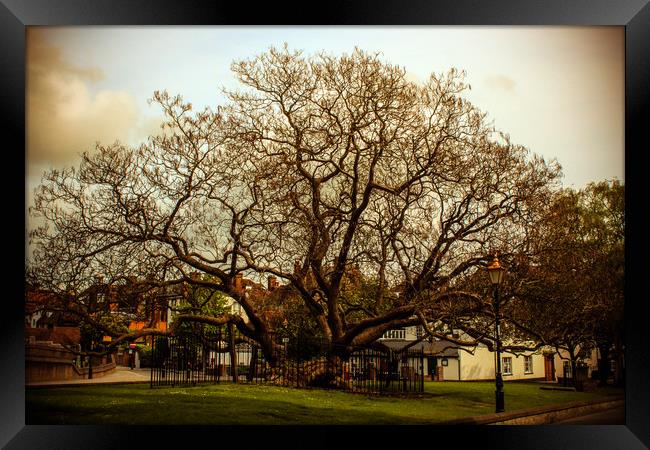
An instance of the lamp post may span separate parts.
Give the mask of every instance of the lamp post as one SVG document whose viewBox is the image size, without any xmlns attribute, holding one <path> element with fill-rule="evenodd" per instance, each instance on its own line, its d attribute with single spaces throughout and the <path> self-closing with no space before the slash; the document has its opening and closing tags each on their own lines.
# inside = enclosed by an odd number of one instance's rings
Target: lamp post
<svg viewBox="0 0 650 450">
<path fill-rule="evenodd" d="M 497 413 L 505 411 L 504 403 L 503 382 L 501 370 L 501 346 L 499 334 L 500 328 L 499 301 L 499 286 L 503 280 L 505 274 L 505 270 L 501 265 L 498 259 L 498 254 L 495 254 L 494 258 L 487 268 L 490 278 L 491 283 L 494 287 L 494 295 L 495 325 L 496 349 L 496 372 L 495 377 L 496 385 L 496 389 L 495 393 L 496 397 L 496 411 Z"/>
</svg>

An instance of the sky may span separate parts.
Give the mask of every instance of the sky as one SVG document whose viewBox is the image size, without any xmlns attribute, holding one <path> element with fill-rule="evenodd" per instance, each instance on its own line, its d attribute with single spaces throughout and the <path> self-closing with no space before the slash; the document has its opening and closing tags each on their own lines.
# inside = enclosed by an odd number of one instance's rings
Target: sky
<svg viewBox="0 0 650 450">
<path fill-rule="evenodd" d="M 96 142 L 109 145 L 115 141 L 136 145 L 158 131 L 162 113 L 147 101 L 157 89 L 180 95 L 199 109 L 224 103 L 221 88 L 239 87 L 230 69 L 232 61 L 252 58 L 273 46 L 305 51 L 306 56 L 322 51 L 334 55 L 349 54 L 356 47 L 369 52 L 378 52 L 384 62 L 404 67 L 412 81 L 424 81 L 433 73 L 444 73 L 453 67 L 466 71 L 466 81 L 473 87 L 465 96 L 491 119 L 497 129 L 509 134 L 512 140 L 549 160 L 556 159 L 563 168 L 563 186 L 580 189 L 590 182 L 616 178 L 624 182 L 624 27 L 578 27 L 398 26 L 306 27 L 253 26 L 83 27 L 27 27 L 26 74 L 26 203 L 31 204 L 32 193 L 45 170 L 78 164 L 82 151 L 92 152 Z"/>
</svg>

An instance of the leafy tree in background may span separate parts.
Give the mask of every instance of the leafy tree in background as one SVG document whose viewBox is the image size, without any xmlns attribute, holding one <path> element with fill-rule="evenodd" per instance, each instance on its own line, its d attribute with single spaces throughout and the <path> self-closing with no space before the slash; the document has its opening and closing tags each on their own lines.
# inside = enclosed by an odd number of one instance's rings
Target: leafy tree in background
<svg viewBox="0 0 650 450">
<path fill-rule="evenodd" d="M 609 357 L 611 351 L 622 369 L 624 285 L 624 185 L 618 181 L 605 181 L 590 184 L 581 190 L 565 189 L 558 194 L 531 237 L 530 258 L 517 275 L 524 281 L 519 294 L 521 301 L 513 304 L 510 320 L 523 324 L 544 342 L 568 352 L 574 375 L 577 360 L 587 355 L 589 350 L 597 347 L 601 356 L 599 369 L 600 381 L 605 384 L 609 373 Z M 617 381 L 622 382 L 620 369 L 617 373 Z"/>
<path fill-rule="evenodd" d="M 181 315 L 186 317 L 199 316 L 217 317 L 230 313 L 230 308 L 228 304 L 228 297 L 220 290 L 213 287 L 211 283 L 219 283 L 219 280 L 206 274 L 199 274 L 193 277 L 205 283 L 205 284 L 189 284 L 184 285 L 185 291 L 182 296 L 178 296 L 179 300 L 171 309 L 172 313 L 172 320 L 175 315 Z M 177 331 L 197 331 L 196 325 L 200 323 L 187 321 L 180 324 Z M 202 325 L 202 329 L 207 332 L 215 331 L 215 327 L 211 325 Z"/>
</svg>

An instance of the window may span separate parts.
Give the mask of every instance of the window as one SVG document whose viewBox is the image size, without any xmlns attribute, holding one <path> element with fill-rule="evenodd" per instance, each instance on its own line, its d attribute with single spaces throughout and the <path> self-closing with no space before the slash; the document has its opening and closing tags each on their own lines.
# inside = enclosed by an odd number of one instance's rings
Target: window
<svg viewBox="0 0 650 450">
<path fill-rule="evenodd" d="M 512 358 L 510 357 L 502 357 L 502 370 L 504 375 L 512 375 Z"/>
<path fill-rule="evenodd" d="M 406 337 L 406 333 L 404 329 L 398 329 L 394 330 L 390 330 L 384 333 L 384 334 L 383 338 L 388 339 L 405 339 Z"/>
<path fill-rule="evenodd" d="M 423 327 L 420 325 L 419 324 L 416 328 L 416 338 L 418 339 L 422 337 L 423 335 Z"/>
<path fill-rule="evenodd" d="M 533 360 L 532 356 L 524 356 L 524 373 L 529 374 L 533 373 Z"/>
<path fill-rule="evenodd" d="M 565 377 L 570 378 L 572 377 L 571 362 L 569 361 L 563 361 L 563 373 Z"/>
</svg>

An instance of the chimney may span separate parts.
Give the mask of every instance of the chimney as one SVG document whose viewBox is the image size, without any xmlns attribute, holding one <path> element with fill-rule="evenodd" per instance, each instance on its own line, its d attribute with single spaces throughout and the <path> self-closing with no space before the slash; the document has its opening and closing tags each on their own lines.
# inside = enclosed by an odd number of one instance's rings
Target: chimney
<svg viewBox="0 0 650 450">
<path fill-rule="evenodd" d="M 270 276 L 268 276 L 268 290 L 271 291 L 275 289 L 278 285 L 278 282 L 276 277 L 272 275 Z"/>
<path fill-rule="evenodd" d="M 243 285 L 243 274 L 241 273 L 237 273 L 235 277 L 234 286 L 235 291 L 240 292 L 242 291 Z"/>
</svg>

